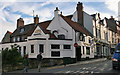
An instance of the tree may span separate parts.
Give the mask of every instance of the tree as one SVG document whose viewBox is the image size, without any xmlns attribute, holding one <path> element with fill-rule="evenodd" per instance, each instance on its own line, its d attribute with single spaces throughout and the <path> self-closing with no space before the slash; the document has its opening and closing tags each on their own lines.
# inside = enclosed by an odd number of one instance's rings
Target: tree
<svg viewBox="0 0 120 75">
<path fill-rule="evenodd" d="M 6 49 L 2 51 L 2 59 L 3 65 L 10 64 L 12 66 L 16 65 L 18 62 L 22 62 L 22 60 L 23 60 L 21 55 L 19 51 L 18 52 L 18 47 L 20 47 L 16 44 L 13 45 L 12 44 L 10 49 L 6 48 Z"/>
</svg>

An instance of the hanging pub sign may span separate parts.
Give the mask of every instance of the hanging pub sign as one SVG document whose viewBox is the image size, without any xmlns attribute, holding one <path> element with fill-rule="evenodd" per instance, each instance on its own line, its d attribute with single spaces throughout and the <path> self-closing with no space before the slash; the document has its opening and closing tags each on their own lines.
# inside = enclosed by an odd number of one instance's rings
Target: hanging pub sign
<svg viewBox="0 0 120 75">
<path fill-rule="evenodd" d="M 74 43 L 74 47 L 78 47 L 78 44 L 76 43 Z"/>
</svg>

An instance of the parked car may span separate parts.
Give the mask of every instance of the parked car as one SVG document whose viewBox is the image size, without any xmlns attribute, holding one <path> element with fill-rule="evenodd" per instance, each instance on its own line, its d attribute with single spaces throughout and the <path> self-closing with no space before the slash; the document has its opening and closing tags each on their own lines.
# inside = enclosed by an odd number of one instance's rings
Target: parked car
<svg viewBox="0 0 120 75">
<path fill-rule="evenodd" d="M 112 61 L 112 65 L 113 69 L 120 68 L 120 43 L 118 43 L 118 44 L 113 55 Z"/>
</svg>

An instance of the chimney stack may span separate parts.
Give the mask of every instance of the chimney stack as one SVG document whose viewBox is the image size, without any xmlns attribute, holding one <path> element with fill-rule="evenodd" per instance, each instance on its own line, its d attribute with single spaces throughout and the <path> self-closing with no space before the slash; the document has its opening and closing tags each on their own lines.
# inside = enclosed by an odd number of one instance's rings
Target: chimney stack
<svg viewBox="0 0 120 75">
<path fill-rule="evenodd" d="M 23 18 L 19 18 L 17 21 L 17 28 L 23 26 L 24 26 L 24 22 Z"/>
<path fill-rule="evenodd" d="M 57 17 L 60 13 L 60 11 L 57 6 L 56 9 L 54 11 L 54 17 Z"/>
<path fill-rule="evenodd" d="M 84 26 L 84 22 L 83 13 L 83 4 L 79 2 L 78 3 L 76 8 L 77 10 L 77 21 L 80 25 Z"/>
<path fill-rule="evenodd" d="M 39 22 L 39 18 L 37 14 L 35 18 L 34 16 L 34 22 L 36 26 Z"/>
</svg>

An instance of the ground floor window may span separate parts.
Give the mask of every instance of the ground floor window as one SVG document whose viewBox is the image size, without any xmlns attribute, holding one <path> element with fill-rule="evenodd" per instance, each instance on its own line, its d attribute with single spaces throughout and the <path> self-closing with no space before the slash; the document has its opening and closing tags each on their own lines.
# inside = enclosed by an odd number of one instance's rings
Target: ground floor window
<svg viewBox="0 0 120 75">
<path fill-rule="evenodd" d="M 18 51 L 21 55 L 21 47 L 19 47 L 19 51 Z"/>
<path fill-rule="evenodd" d="M 34 45 L 31 45 L 31 53 L 34 53 Z"/>
<path fill-rule="evenodd" d="M 51 44 L 51 49 L 60 49 L 60 45 L 58 44 Z"/>
<path fill-rule="evenodd" d="M 89 55 L 90 55 L 90 47 L 86 47 L 86 54 Z"/>
<path fill-rule="evenodd" d="M 84 53 L 84 45 L 83 47 L 83 55 Z"/>
<path fill-rule="evenodd" d="M 71 49 L 71 45 L 63 45 L 63 49 Z"/>
<path fill-rule="evenodd" d="M 45 45 L 41 44 L 39 46 L 39 52 L 42 52 L 43 54 L 44 50 L 44 46 Z"/>
<path fill-rule="evenodd" d="M 23 46 L 23 53 L 25 56 L 26 52 L 26 46 Z"/>
<path fill-rule="evenodd" d="M 51 51 L 51 56 L 55 56 L 59 57 L 60 55 L 60 51 Z"/>
<path fill-rule="evenodd" d="M 100 48 L 98 47 L 97 47 L 97 54 L 98 56 L 100 52 Z"/>
</svg>

